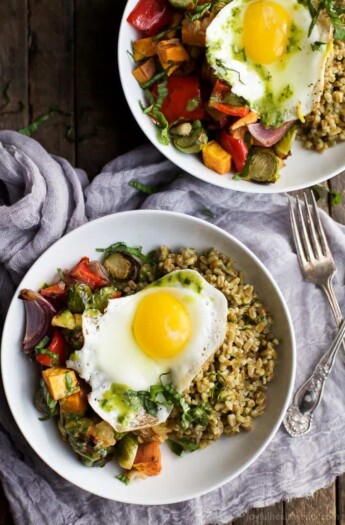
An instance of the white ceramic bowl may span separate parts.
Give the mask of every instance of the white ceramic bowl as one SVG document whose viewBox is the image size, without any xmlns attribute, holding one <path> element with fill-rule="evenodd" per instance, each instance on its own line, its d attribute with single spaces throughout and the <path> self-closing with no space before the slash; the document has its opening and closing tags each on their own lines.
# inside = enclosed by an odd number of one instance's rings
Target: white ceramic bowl
<svg viewBox="0 0 345 525">
<path fill-rule="evenodd" d="M 30 269 L 20 284 L 9 309 L 3 332 L 1 360 L 3 382 L 7 399 L 16 422 L 30 445 L 43 460 L 60 475 L 76 485 L 99 496 L 124 502 L 138 504 L 162 504 L 178 502 L 198 496 L 218 487 L 236 476 L 246 468 L 261 454 L 272 438 L 280 425 L 290 397 L 295 368 L 295 347 L 292 323 L 284 300 L 279 289 L 261 262 L 241 243 L 220 229 L 201 220 L 185 215 L 162 211 L 144 210 L 114 214 L 89 223 L 68 234 L 48 249 Z M 21 346 L 25 322 L 23 303 L 18 297 L 19 290 L 23 288 L 37 289 L 45 282 L 56 276 L 55 268 L 70 268 L 84 255 L 94 259 L 99 256 L 94 248 L 107 246 L 117 241 L 124 241 L 129 245 L 142 245 L 145 252 L 164 244 L 174 248 L 186 246 L 201 249 L 214 247 L 236 259 L 238 267 L 244 271 L 248 282 L 253 283 L 260 297 L 267 305 L 275 317 L 274 333 L 281 341 L 275 378 L 269 387 L 266 412 L 255 421 L 254 428 L 251 432 L 242 432 L 235 437 L 223 438 L 207 448 L 179 457 L 173 454 L 165 444 L 163 448 L 163 470 L 160 476 L 137 481 L 127 486 L 113 478 L 119 471 L 115 461 L 108 464 L 103 468 L 88 468 L 82 465 L 76 456 L 60 437 L 55 421 L 41 422 L 32 401 L 38 379 L 35 365 L 23 354 Z"/>
<path fill-rule="evenodd" d="M 120 28 L 118 42 L 118 60 L 121 83 L 129 106 L 139 126 L 156 148 L 172 162 L 188 173 L 198 178 L 215 185 L 234 190 L 252 193 L 276 193 L 297 190 L 317 184 L 339 173 L 345 169 L 345 143 L 341 143 L 321 154 L 304 149 L 297 140 L 293 146 L 292 155 L 286 160 L 286 165 L 281 171 L 281 177 L 275 184 L 259 184 L 248 181 L 233 180 L 232 175 L 220 175 L 204 166 L 199 155 L 179 152 L 173 145 L 163 146 L 157 138 L 157 129 L 146 114 L 141 111 L 139 104 L 139 99 L 145 105 L 147 104 L 142 90 L 132 74 L 134 63 L 128 51 L 131 51 L 131 42 L 139 38 L 139 33 L 126 22 L 126 18 L 137 3 L 137 0 L 128 0 L 123 16 Z"/>
</svg>

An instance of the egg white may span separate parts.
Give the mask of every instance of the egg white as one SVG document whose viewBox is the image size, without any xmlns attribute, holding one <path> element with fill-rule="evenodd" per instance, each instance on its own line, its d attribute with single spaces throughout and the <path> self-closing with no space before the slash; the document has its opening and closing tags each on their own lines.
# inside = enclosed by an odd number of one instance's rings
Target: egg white
<svg viewBox="0 0 345 525">
<path fill-rule="evenodd" d="M 275 127 L 287 121 L 294 120 L 308 114 L 321 97 L 326 60 L 331 48 L 331 30 L 329 21 L 321 16 L 308 37 L 311 18 L 309 10 L 303 5 L 294 0 L 273 0 L 284 8 L 289 14 L 291 22 L 287 49 L 283 56 L 271 64 L 256 64 L 243 54 L 242 36 L 245 12 L 248 6 L 256 0 L 234 0 L 220 11 L 207 29 L 206 40 L 208 62 L 218 77 L 231 85 L 233 93 L 245 99 L 252 110 L 257 111 L 263 124 L 268 127 Z M 312 47 L 316 42 L 322 42 L 326 44 L 316 51 Z"/>
<path fill-rule="evenodd" d="M 150 386 L 160 384 L 160 375 L 169 372 L 173 386 L 181 393 L 188 387 L 205 362 L 210 358 L 225 338 L 228 306 L 225 296 L 205 280 L 198 272 L 191 270 L 178 270 L 163 277 L 145 289 L 131 296 L 110 300 L 104 315 L 91 310 L 84 312 L 82 319 L 84 342 L 83 348 L 73 354 L 73 358 L 67 362 L 67 366 L 77 371 L 81 377 L 91 385 L 92 390 L 88 398 L 93 410 L 120 432 L 153 425 L 166 420 L 171 411 L 171 407 L 160 406 L 157 417 L 149 414 L 141 407 L 130 414 L 125 421 L 121 421 L 117 409 L 104 410 L 100 404 L 105 392 L 109 392 L 113 384 L 127 385 L 132 391 L 149 390 Z M 167 292 L 178 299 L 189 313 L 192 329 L 191 336 L 184 348 L 172 358 L 154 359 L 145 354 L 134 338 L 132 326 L 138 304 L 145 295 L 163 291 Z"/>
</svg>

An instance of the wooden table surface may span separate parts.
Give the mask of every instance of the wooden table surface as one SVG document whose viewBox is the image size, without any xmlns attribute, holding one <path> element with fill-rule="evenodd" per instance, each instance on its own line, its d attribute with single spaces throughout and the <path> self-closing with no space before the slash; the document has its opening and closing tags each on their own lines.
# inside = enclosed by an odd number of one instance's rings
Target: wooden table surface
<svg viewBox="0 0 345 525">
<path fill-rule="evenodd" d="M 0 128 L 18 130 L 39 117 L 55 110 L 34 135 L 50 152 L 67 158 L 71 163 L 87 170 L 89 175 L 95 175 L 106 162 L 146 141 L 131 115 L 123 96 L 117 71 L 116 52 L 118 28 L 126 0 L 0 0 L 0 18 L 1 22 L 0 41 Z M 304 524 L 345 525 L 345 476 L 341 476 L 329 487 L 319 491 L 312 497 L 282 502 L 267 508 L 253 510 L 233 523 L 237 525 Z M 335 207 L 331 206 L 331 199 L 324 198 L 321 204 L 336 220 L 345 224 L 345 202 Z M 0 489 L 0 525 L 12 525 L 11 514 L 4 494 Z M 328 182 L 328 189 L 344 192 L 345 186 L 344 180 L 339 176 Z"/>
</svg>

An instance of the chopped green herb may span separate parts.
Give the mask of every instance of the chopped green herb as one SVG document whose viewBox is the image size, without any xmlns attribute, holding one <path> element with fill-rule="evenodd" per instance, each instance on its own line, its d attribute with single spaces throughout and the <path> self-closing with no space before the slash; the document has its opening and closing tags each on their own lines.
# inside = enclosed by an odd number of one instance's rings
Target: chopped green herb
<svg viewBox="0 0 345 525">
<path fill-rule="evenodd" d="M 128 182 L 128 186 L 132 187 L 146 194 L 153 194 L 159 192 L 162 185 L 159 184 L 155 186 L 152 186 L 144 184 L 139 181 L 135 180 Z"/>
<path fill-rule="evenodd" d="M 114 477 L 126 485 L 128 485 L 130 481 L 129 477 L 123 474 L 119 474 Z"/>
<path fill-rule="evenodd" d="M 207 217 L 212 219 L 215 218 L 215 214 L 210 210 L 206 208 L 204 208 L 199 212 L 202 214 Z"/>
<path fill-rule="evenodd" d="M 168 33 L 172 31 L 176 31 L 180 29 L 181 29 L 181 25 L 176 25 L 178 26 L 172 26 L 167 28 L 158 34 L 152 39 L 154 42 L 159 40 L 163 37 Z"/>
<path fill-rule="evenodd" d="M 193 111 L 198 107 L 200 103 L 200 99 L 198 98 L 193 98 L 189 100 L 188 101 L 186 105 L 186 109 L 188 112 L 192 112 Z"/>
<path fill-rule="evenodd" d="M 337 205 L 341 204 L 342 200 L 342 196 L 340 192 L 336 191 L 330 191 L 330 195 L 331 203 L 333 206 L 337 206 Z"/>
<path fill-rule="evenodd" d="M 191 21 L 195 21 L 201 19 L 206 13 L 206 12 L 210 10 L 212 5 L 211 3 L 206 3 L 208 4 L 199 5 L 194 8 L 192 12 L 187 12 L 187 16 Z"/>
<path fill-rule="evenodd" d="M 55 110 L 52 110 L 38 118 L 33 121 L 27 126 L 23 128 L 19 129 L 19 133 L 20 133 L 26 136 L 30 137 L 38 130 L 40 126 L 48 120 L 55 112 Z"/>
<path fill-rule="evenodd" d="M 68 393 L 70 393 L 76 391 L 78 387 L 76 386 L 74 386 L 73 378 L 70 371 L 67 371 L 65 375 L 65 379 L 66 389 Z"/>
<path fill-rule="evenodd" d="M 311 47 L 313 51 L 324 51 L 326 49 L 327 45 L 326 43 L 317 41 L 313 43 L 311 43 Z"/>
<path fill-rule="evenodd" d="M 168 444 L 170 448 L 176 455 L 181 456 L 185 451 L 189 452 L 193 452 L 199 448 L 197 444 L 194 441 L 183 438 L 179 438 L 181 439 L 170 439 L 168 440 Z"/>
<path fill-rule="evenodd" d="M 42 377 L 39 383 L 38 391 L 37 389 L 34 399 L 34 403 L 36 407 L 44 416 L 38 419 L 44 421 L 50 419 L 58 414 L 58 401 L 54 400 L 50 394 Z"/>
<path fill-rule="evenodd" d="M 39 350 L 36 346 L 35 350 L 35 354 L 38 355 L 49 355 L 47 356 L 51 357 L 51 365 L 53 366 L 57 366 L 59 363 L 59 356 L 57 353 L 50 351 L 49 350 L 45 348 L 40 348 Z"/>
<path fill-rule="evenodd" d="M 45 348 L 49 344 L 50 340 L 51 339 L 47 336 L 46 336 L 35 346 L 35 350 L 39 350 Z"/>
</svg>

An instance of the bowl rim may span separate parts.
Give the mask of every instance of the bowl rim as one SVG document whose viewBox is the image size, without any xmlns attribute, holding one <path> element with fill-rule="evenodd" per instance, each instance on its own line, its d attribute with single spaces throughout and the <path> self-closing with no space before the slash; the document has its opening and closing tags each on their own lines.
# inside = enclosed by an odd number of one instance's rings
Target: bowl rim
<svg viewBox="0 0 345 525">
<path fill-rule="evenodd" d="M 88 222 L 65 234 L 42 253 L 25 274 L 15 291 L 6 315 L 1 341 L 0 364 L 2 380 L 6 399 L 13 417 L 21 433 L 26 441 L 42 461 L 57 474 L 73 485 L 97 496 L 110 500 L 128 504 L 138 504 L 148 506 L 152 506 L 184 502 L 203 495 L 215 490 L 239 476 L 244 471 L 253 464 L 256 460 L 270 444 L 281 425 L 292 396 L 296 370 L 296 339 L 292 319 L 283 295 L 276 281 L 258 257 L 244 244 L 231 234 L 221 228 L 202 219 L 186 214 L 164 210 L 140 209 L 114 213 Z M 71 238 L 79 235 L 80 230 L 85 230 L 91 225 L 104 223 L 117 216 L 135 215 L 153 215 L 158 217 L 164 215 L 174 217 L 178 216 L 182 219 L 198 224 L 220 233 L 243 251 L 246 257 L 253 260 L 260 268 L 276 292 L 284 312 L 291 343 L 291 370 L 285 402 L 279 411 L 279 416 L 265 440 L 252 457 L 233 473 L 220 481 L 209 486 L 206 490 L 201 489 L 188 494 L 184 499 L 171 497 L 158 502 L 154 500 L 136 503 L 125 499 L 116 497 L 112 498 L 103 495 L 96 487 L 92 492 L 82 483 L 78 484 L 70 480 L 58 465 L 52 466 L 46 458 L 42 457 L 40 450 L 39 443 L 27 437 L 22 429 L 21 421 L 17 417 L 15 407 L 12 402 L 10 391 L 10 382 L 5 375 L 6 352 L 3 351 L 9 330 L 10 321 L 12 310 L 16 309 L 18 294 L 22 287 L 22 283 L 29 273 L 34 272 L 36 265 L 52 251 L 56 246 L 64 243 L 66 237 Z"/>
<path fill-rule="evenodd" d="M 121 87 L 128 106 L 137 124 L 146 137 L 155 148 L 166 158 L 188 174 L 210 184 L 230 190 L 254 194 L 274 194 L 301 190 L 311 186 L 320 184 L 325 181 L 330 179 L 345 170 L 345 160 L 342 165 L 331 170 L 311 181 L 292 183 L 288 183 L 282 188 L 277 187 L 275 184 L 261 185 L 248 181 L 246 185 L 235 188 L 229 186 L 224 177 L 219 176 L 219 182 L 210 181 L 207 177 L 202 174 L 186 172 L 181 162 L 177 163 L 174 157 L 174 151 L 171 144 L 167 146 L 161 144 L 154 134 L 150 133 L 147 127 L 141 125 L 138 113 L 134 110 L 129 90 L 124 89 L 126 82 L 126 68 L 123 68 L 123 55 L 121 43 L 124 39 L 123 34 L 128 23 L 127 18 L 129 11 L 132 7 L 131 3 L 135 0 L 127 0 L 121 19 L 118 36 L 117 45 L 117 61 Z M 339 143 L 333 148 L 343 146 L 345 152 L 345 143 Z"/>
</svg>

